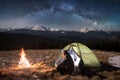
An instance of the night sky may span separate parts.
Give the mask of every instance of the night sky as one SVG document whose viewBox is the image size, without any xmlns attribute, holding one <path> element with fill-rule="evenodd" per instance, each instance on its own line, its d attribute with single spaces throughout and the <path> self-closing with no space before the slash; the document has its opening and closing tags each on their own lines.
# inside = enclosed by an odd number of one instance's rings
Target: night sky
<svg viewBox="0 0 120 80">
<path fill-rule="evenodd" d="M 108 31 L 120 31 L 120 0 L 0 0 L 0 28 L 9 28 L 7 27 L 18 28 L 29 27 L 37 25 L 41 25 L 52 28 L 56 28 L 66 30 L 78 30 L 84 27 L 87 27 L 95 29 L 100 29 Z"/>
</svg>

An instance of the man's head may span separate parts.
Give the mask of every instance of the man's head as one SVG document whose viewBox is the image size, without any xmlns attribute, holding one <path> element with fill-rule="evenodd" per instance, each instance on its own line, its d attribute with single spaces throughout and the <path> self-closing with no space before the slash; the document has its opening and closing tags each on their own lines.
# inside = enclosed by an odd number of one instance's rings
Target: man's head
<svg viewBox="0 0 120 80">
<path fill-rule="evenodd" d="M 63 50 L 65 51 L 62 51 L 62 57 L 66 57 L 68 53 L 67 50 Z"/>
</svg>

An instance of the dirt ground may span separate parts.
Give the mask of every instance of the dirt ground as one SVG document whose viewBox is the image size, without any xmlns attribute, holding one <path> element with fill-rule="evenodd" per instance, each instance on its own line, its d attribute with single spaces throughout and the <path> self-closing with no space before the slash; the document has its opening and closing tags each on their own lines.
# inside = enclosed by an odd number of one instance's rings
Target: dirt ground
<svg viewBox="0 0 120 80">
<path fill-rule="evenodd" d="M 83 71 L 75 73 L 77 74 L 67 75 L 62 75 L 58 72 L 56 70 L 54 66 L 55 61 L 57 58 L 60 52 L 60 49 L 53 50 L 49 50 L 49 49 L 47 50 L 25 50 L 26 54 L 27 54 L 26 56 L 30 63 L 31 63 L 31 67 L 27 68 L 20 67 L 18 64 L 20 59 L 19 52 L 20 54 L 20 50 L 4 51 L 0 51 L 0 80 L 120 80 L 120 68 L 118 68 L 114 66 L 108 62 L 108 58 L 111 57 L 115 56 L 120 55 L 120 52 L 110 52 L 106 51 L 94 50 L 93 51 L 100 61 L 102 66 L 99 68 L 95 69 L 86 69 Z"/>
</svg>

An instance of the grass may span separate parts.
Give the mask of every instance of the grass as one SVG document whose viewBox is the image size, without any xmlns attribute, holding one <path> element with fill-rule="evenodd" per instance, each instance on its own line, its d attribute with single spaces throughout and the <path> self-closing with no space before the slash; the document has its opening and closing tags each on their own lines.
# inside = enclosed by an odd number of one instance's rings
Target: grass
<svg viewBox="0 0 120 80">
<path fill-rule="evenodd" d="M 49 50 L 25 50 L 27 56 L 26 56 L 28 60 L 29 60 L 32 65 L 32 67 L 30 68 L 20 68 L 19 69 L 18 64 L 20 57 L 20 55 L 19 57 L 20 50 L 2 51 L 0 51 L 0 80 L 120 80 L 120 69 L 115 67 L 108 63 L 108 57 L 114 56 L 116 55 L 120 55 L 119 52 L 102 51 L 98 50 L 93 50 L 93 51 L 100 61 L 102 65 L 102 67 L 98 69 L 94 69 L 90 70 L 91 69 L 86 69 L 83 71 L 76 73 L 78 74 L 72 75 L 62 75 L 58 72 L 56 70 L 54 66 L 55 61 L 57 58 L 60 52 L 60 50 L 58 49 L 53 50 L 47 49 Z"/>
</svg>

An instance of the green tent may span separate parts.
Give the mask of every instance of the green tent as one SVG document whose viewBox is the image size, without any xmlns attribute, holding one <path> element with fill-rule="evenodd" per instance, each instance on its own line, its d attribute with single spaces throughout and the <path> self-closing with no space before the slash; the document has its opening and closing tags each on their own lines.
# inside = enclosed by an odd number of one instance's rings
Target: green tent
<svg viewBox="0 0 120 80">
<path fill-rule="evenodd" d="M 94 53 L 86 46 L 84 44 L 81 44 L 81 43 L 72 43 L 63 48 L 63 50 L 67 50 L 72 55 L 72 58 L 74 58 L 75 55 L 77 60 L 78 59 L 79 61 L 83 61 L 83 66 L 85 66 L 85 67 L 98 67 L 102 65 L 100 63 L 96 56 L 94 55 Z M 75 62 L 74 59 L 73 59 L 73 62 Z M 79 60 L 80 58 L 81 60 Z M 79 59 L 78 59 L 79 58 Z"/>
</svg>

